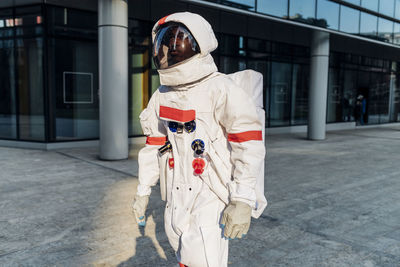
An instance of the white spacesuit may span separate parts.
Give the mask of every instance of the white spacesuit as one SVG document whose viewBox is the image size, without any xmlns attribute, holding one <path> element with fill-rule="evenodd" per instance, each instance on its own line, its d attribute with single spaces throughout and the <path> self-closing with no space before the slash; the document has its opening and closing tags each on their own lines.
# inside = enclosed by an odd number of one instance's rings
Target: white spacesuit
<svg viewBox="0 0 400 267">
<path fill-rule="evenodd" d="M 139 153 L 139 184 L 133 207 L 138 223 L 143 226 L 145 222 L 144 215 L 151 189 L 159 179 L 162 199 L 166 201 L 165 216 L 165 231 L 181 265 L 193 267 L 216 267 L 227 266 L 229 239 L 240 238 L 247 233 L 250 223 L 252 211 L 261 214 L 266 204 L 261 207 L 257 205 L 256 177 L 264 160 L 265 150 L 262 140 L 262 125 L 258 119 L 254 104 L 247 94 L 227 76 L 218 72 L 210 52 L 216 49 L 218 44 L 210 24 L 199 15 L 187 12 L 173 14 L 160 19 L 153 28 L 153 58 L 159 72 L 161 85 L 151 98 L 146 109 L 141 113 L 140 118 L 143 131 L 147 138 L 146 145 Z"/>
</svg>

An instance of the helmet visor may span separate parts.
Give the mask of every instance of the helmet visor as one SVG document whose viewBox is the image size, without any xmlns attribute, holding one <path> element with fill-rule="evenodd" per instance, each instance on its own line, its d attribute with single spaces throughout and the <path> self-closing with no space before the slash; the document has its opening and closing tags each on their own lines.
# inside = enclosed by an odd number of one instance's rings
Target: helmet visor
<svg viewBox="0 0 400 267">
<path fill-rule="evenodd" d="M 180 24 L 174 23 L 170 23 L 165 26 L 159 28 L 157 32 L 154 40 L 153 49 L 152 53 L 155 66 L 159 69 L 165 69 L 173 66 L 185 60 L 190 58 L 196 54 L 200 52 L 199 46 L 194 38 L 188 29 L 184 26 Z"/>
</svg>

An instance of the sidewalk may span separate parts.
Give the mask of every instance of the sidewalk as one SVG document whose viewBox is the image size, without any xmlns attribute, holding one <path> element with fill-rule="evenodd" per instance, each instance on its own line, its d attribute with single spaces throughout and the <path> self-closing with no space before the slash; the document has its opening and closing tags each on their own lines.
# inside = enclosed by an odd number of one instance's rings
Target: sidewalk
<svg viewBox="0 0 400 267">
<path fill-rule="evenodd" d="M 260 219 L 254 220 L 246 239 L 230 241 L 230 266 L 400 266 L 400 126 L 329 132 L 325 141 L 308 141 L 303 134 L 267 136 L 266 193 L 269 205 Z M 0 266 L 178 266 L 163 229 L 163 204 L 159 196 L 159 188 L 155 187 L 149 204 L 147 225 L 144 230 L 137 228 L 129 208 L 137 186 L 137 148 L 132 149 L 128 160 L 110 162 L 97 160 L 97 148 L 67 149 L 52 151 L 29 150 L 0 147 Z"/>
</svg>

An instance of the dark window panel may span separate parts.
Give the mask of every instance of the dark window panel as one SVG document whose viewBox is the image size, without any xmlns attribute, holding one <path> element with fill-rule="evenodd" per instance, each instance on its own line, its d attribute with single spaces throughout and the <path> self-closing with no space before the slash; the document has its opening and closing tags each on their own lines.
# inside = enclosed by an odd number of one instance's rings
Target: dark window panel
<svg viewBox="0 0 400 267">
<path fill-rule="evenodd" d="M 1 9 L 0 12 L 0 38 L 3 37 L 13 37 L 14 22 L 12 9 Z"/>
<path fill-rule="evenodd" d="M 69 8 L 58 7 L 48 6 L 47 12 L 48 16 L 48 22 L 47 26 L 48 30 L 48 34 L 52 35 L 63 36 L 73 38 L 82 38 L 96 40 L 98 36 L 97 14 L 92 12 L 83 11 Z"/>
<path fill-rule="evenodd" d="M 308 118 L 308 103 L 309 81 L 309 66 L 301 64 L 293 64 L 292 78 L 292 82 L 291 113 L 291 125 L 302 125 L 307 124 Z"/>
<path fill-rule="evenodd" d="M 291 72 L 292 64 L 272 61 L 271 64 L 271 74 L 270 97 L 271 95 L 270 104 L 270 126 L 288 126 L 290 123 L 290 114 L 291 92 Z"/>
<path fill-rule="evenodd" d="M 177 12 L 183 12 L 188 10 L 188 4 L 184 3 L 174 0 L 151 0 L 151 20 L 156 21 L 163 17 L 171 14 Z"/>
<path fill-rule="evenodd" d="M 0 138 L 15 139 L 17 138 L 16 107 L 16 95 L 15 72 L 14 47 L 14 43 L 13 40 L 0 40 L 0 108 Z"/>
<path fill-rule="evenodd" d="M 129 0 L 128 3 L 128 17 L 131 18 L 146 20 L 150 20 L 150 5 L 151 1 L 147 0 Z"/>
<path fill-rule="evenodd" d="M 54 113 L 54 124 L 55 132 L 51 139 L 55 141 L 87 139 L 98 138 L 99 133 L 98 102 L 98 50 L 97 43 L 93 41 L 69 40 L 58 38 L 50 38 L 49 43 L 49 65 L 48 69 L 49 83 L 49 88 L 54 96 L 51 102 Z"/>
<path fill-rule="evenodd" d="M 221 24 L 221 32 L 228 34 L 243 35 L 247 35 L 247 19 L 245 16 L 228 12 L 221 11 L 221 16 L 220 20 Z"/>
<path fill-rule="evenodd" d="M 17 72 L 18 81 L 17 85 L 19 104 L 19 125 L 20 139 L 27 140 L 44 141 L 45 139 L 44 93 L 43 70 L 43 38 L 36 38 L 34 39 L 16 39 L 16 61 L 18 65 L 18 74 Z"/>
</svg>

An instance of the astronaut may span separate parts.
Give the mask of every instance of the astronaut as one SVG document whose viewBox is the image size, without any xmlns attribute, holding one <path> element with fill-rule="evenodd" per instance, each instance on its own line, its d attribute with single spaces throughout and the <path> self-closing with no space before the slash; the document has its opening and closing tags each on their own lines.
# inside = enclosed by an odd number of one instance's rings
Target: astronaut
<svg viewBox="0 0 400 267">
<path fill-rule="evenodd" d="M 176 254 L 180 266 L 201 267 L 216 267 L 227 266 L 229 240 L 243 237 L 249 229 L 252 214 L 256 211 L 260 214 L 265 206 L 261 210 L 257 203 L 256 184 L 257 172 L 264 161 L 265 148 L 262 142 L 262 125 L 257 117 L 255 106 L 249 96 L 225 74 L 219 73 L 210 52 L 216 49 L 218 44 L 210 24 L 200 15 L 186 12 L 172 14 L 161 19 L 154 25 L 152 32 L 153 47 L 152 54 L 154 63 L 158 70 L 161 85 L 151 98 L 146 109 L 139 115 L 143 132 L 147 137 L 145 147 L 139 151 L 139 183 L 132 207 L 138 224 L 145 226 L 145 213 L 152 187 L 160 180 L 161 197 L 166 203 L 164 218 L 166 235 Z"/>
</svg>

